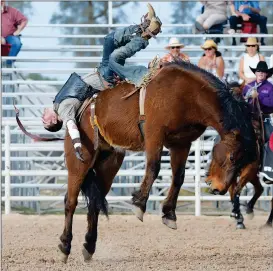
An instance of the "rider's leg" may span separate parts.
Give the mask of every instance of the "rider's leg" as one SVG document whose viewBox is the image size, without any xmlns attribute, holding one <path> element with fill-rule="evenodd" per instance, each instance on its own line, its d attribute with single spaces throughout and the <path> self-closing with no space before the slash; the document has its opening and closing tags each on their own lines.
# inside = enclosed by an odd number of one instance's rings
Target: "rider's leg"
<svg viewBox="0 0 273 271">
<path fill-rule="evenodd" d="M 111 54 L 109 64 L 109 68 L 115 72 L 121 79 L 126 79 L 133 82 L 137 84 L 141 81 L 142 77 L 147 73 L 148 69 L 144 66 L 139 66 L 134 65 L 126 66 L 126 67 L 120 63 L 124 63 L 126 59 L 132 57 L 137 52 L 147 47 L 149 43 L 148 40 L 138 36 L 136 36 L 128 43 L 124 46 L 118 49 L 117 49 Z"/>
</svg>

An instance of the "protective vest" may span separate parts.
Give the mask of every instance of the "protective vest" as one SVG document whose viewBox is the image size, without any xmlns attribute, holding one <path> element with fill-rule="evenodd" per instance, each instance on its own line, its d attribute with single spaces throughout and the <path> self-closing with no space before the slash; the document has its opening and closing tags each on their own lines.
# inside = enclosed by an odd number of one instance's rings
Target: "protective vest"
<svg viewBox="0 0 273 271">
<path fill-rule="evenodd" d="M 54 101 L 52 102 L 55 104 L 59 104 L 64 100 L 68 98 L 75 98 L 82 102 L 89 97 L 92 97 L 93 94 L 92 87 L 84 82 L 79 75 L 74 72 L 74 73 L 71 74 L 69 78 L 61 89 L 55 97 Z"/>
</svg>

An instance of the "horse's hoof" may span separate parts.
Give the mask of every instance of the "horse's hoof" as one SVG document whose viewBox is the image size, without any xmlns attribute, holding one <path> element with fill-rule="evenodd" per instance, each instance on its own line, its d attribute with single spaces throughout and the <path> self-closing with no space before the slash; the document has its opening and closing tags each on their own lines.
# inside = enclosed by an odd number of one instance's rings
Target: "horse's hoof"
<svg viewBox="0 0 273 271">
<path fill-rule="evenodd" d="M 254 212 L 253 211 L 248 213 L 247 211 L 246 215 L 247 219 L 252 220 L 254 217 Z"/>
<path fill-rule="evenodd" d="M 242 223 L 240 223 L 236 225 L 236 229 L 246 229 L 245 225 Z"/>
<path fill-rule="evenodd" d="M 83 246 L 82 250 L 82 254 L 84 258 L 85 263 L 86 262 L 88 262 L 92 259 L 92 255 L 94 254 L 91 254 L 87 251 L 85 247 Z"/>
<path fill-rule="evenodd" d="M 137 218 L 142 222 L 143 222 L 143 219 L 144 213 L 140 208 L 135 206 L 133 209 L 133 211 Z"/>
<path fill-rule="evenodd" d="M 67 263 L 68 257 L 70 255 L 65 254 L 63 251 L 63 246 L 64 245 L 60 244 L 58 246 L 60 253 L 59 252 L 60 258 L 60 260 L 64 263 L 66 264 Z"/>
<path fill-rule="evenodd" d="M 176 221 L 165 218 L 167 217 L 162 217 L 162 220 L 163 224 L 164 224 L 168 227 L 175 230 L 177 229 L 177 225 Z"/>
<path fill-rule="evenodd" d="M 236 214 L 232 212 L 231 211 L 230 217 L 231 219 L 235 219 L 236 218 Z"/>
</svg>

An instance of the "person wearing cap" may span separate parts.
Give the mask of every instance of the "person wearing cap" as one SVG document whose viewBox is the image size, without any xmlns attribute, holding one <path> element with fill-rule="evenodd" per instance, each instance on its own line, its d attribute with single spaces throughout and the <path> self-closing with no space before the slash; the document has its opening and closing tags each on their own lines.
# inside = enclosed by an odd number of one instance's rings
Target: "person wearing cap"
<svg viewBox="0 0 273 271">
<path fill-rule="evenodd" d="M 169 44 L 164 48 L 170 51 L 160 59 L 162 63 L 167 62 L 172 62 L 176 60 L 180 60 L 190 62 L 190 61 L 189 57 L 185 54 L 181 52 L 181 49 L 185 47 L 184 44 L 180 43 L 178 39 L 176 38 L 172 38 L 169 40 Z"/>
<path fill-rule="evenodd" d="M 248 37 L 246 44 L 245 42 L 246 50 L 244 54 L 240 60 L 239 67 L 239 75 L 240 79 L 239 83 L 243 85 L 244 84 L 248 84 L 256 80 L 256 78 L 252 71 L 251 71 L 250 67 L 256 67 L 260 60 L 261 61 L 265 61 L 264 56 L 262 56 L 259 52 L 259 44 L 256 38 L 254 37 Z"/>
<path fill-rule="evenodd" d="M 220 24 L 226 21 L 227 19 L 227 1 L 200 1 L 203 5 L 204 9 L 203 13 L 197 17 L 195 24 L 196 29 L 199 31 L 204 33 L 205 31 L 209 29 L 214 25 Z"/>
<path fill-rule="evenodd" d="M 266 62 L 265 61 L 261 61 L 257 64 L 256 68 L 250 67 L 251 70 L 256 77 L 256 80 L 250 83 L 244 87 L 243 92 L 243 96 L 248 103 L 253 104 L 253 99 L 258 97 L 260 108 L 263 114 L 269 114 L 273 113 L 273 86 L 267 79 L 272 76 L 273 72 L 273 68 L 269 69 Z"/>
<path fill-rule="evenodd" d="M 204 53 L 198 63 L 198 67 L 202 68 L 210 72 L 221 79 L 223 78 L 224 74 L 224 67 L 225 69 L 224 61 L 221 54 L 218 50 L 217 44 L 212 40 L 206 40 L 204 44 L 200 47 L 204 50 Z"/>
</svg>

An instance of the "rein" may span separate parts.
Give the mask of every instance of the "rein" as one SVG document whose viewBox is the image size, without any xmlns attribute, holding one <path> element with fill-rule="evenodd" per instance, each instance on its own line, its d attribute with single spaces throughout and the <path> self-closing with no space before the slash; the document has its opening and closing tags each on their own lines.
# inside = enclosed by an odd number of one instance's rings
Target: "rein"
<svg viewBox="0 0 273 271">
<path fill-rule="evenodd" d="M 19 118 L 19 111 L 17 107 L 16 109 L 15 103 L 13 100 L 13 105 L 15 110 L 16 116 L 16 120 L 19 127 L 23 133 L 32 139 L 36 142 L 41 141 L 55 141 L 64 140 L 64 138 L 46 138 L 35 135 L 28 132 L 24 127 Z"/>
</svg>

